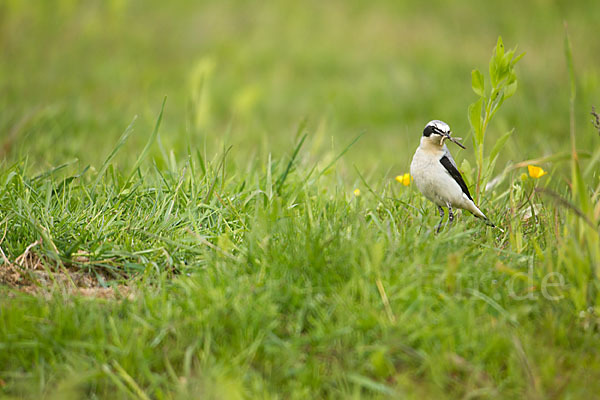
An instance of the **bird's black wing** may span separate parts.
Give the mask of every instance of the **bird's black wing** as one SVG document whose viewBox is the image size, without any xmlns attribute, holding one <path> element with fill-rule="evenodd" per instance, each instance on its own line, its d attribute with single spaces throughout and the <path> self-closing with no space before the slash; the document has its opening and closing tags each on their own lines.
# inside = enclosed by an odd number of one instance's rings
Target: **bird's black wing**
<svg viewBox="0 0 600 400">
<path fill-rule="evenodd" d="M 444 155 L 440 160 L 440 162 L 449 174 L 457 183 L 461 188 L 464 194 L 472 201 L 473 200 L 470 194 L 467 186 L 462 176 L 458 170 L 456 166 L 448 156 Z"/>
</svg>

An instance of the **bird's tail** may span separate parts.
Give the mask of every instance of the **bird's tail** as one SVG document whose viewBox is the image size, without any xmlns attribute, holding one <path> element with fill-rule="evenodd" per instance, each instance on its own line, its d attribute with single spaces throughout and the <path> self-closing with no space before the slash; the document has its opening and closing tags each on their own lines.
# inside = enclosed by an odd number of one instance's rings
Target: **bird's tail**
<svg viewBox="0 0 600 400">
<path fill-rule="evenodd" d="M 473 203 L 472 205 L 472 209 L 469 210 L 473 215 L 482 220 L 487 225 L 493 228 L 499 229 L 502 233 L 504 230 L 496 225 L 478 208 Z"/>
<path fill-rule="evenodd" d="M 501 231 L 502 232 L 504 232 L 504 230 L 498 226 L 494 224 L 491 220 L 486 217 L 482 218 L 481 218 L 484 222 L 487 225 L 493 228 L 495 228 Z"/>
</svg>

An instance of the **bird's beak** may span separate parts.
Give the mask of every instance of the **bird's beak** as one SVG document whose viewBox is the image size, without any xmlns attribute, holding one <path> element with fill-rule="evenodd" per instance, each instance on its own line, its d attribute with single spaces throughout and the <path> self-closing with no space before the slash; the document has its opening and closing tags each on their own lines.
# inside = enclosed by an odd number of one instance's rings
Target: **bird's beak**
<svg viewBox="0 0 600 400">
<path fill-rule="evenodd" d="M 467 148 L 458 141 L 459 140 L 462 138 L 454 138 L 450 136 L 451 132 L 450 132 L 446 134 L 445 133 L 444 137 L 452 142 L 456 144 L 460 147 L 464 149 L 466 149 Z"/>
</svg>

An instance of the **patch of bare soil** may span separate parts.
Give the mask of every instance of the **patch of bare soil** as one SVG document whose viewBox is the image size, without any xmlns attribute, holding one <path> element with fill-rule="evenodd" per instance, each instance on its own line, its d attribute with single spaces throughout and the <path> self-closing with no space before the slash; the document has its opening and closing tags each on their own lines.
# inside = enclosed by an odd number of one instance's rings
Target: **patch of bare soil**
<svg viewBox="0 0 600 400">
<path fill-rule="evenodd" d="M 95 275 L 75 267 L 62 266 L 51 268 L 44 264 L 37 254 L 32 250 L 37 246 L 41 245 L 41 239 L 28 246 L 24 252 L 11 263 L 0 246 L 0 286 L 6 286 L 15 290 L 33 295 L 47 297 L 58 291 L 71 295 L 78 295 L 88 297 L 111 299 L 133 298 L 132 288 L 126 285 L 118 285 L 114 287 L 104 287 Z"/>
</svg>

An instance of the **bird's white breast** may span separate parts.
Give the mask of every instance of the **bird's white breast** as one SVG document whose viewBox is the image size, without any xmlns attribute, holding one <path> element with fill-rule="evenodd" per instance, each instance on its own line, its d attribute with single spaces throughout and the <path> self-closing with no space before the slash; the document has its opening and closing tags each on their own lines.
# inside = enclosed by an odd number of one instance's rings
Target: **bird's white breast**
<svg viewBox="0 0 600 400">
<path fill-rule="evenodd" d="M 430 200 L 439 206 L 447 207 L 449 205 L 456 207 L 465 208 L 465 199 L 467 199 L 458 183 L 451 177 L 440 162 L 440 160 L 444 154 L 443 147 L 425 146 L 419 146 L 414 154 L 410 169 L 414 181 L 418 189 Z"/>
</svg>

